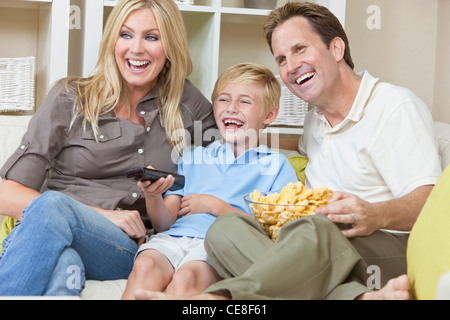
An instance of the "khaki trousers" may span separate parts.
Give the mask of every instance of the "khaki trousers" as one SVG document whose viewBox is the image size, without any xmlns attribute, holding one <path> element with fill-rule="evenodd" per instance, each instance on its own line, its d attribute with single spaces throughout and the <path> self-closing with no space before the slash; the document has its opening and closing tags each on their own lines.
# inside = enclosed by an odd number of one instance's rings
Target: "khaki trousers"
<svg viewBox="0 0 450 320">
<path fill-rule="evenodd" d="M 277 242 L 272 242 L 266 235 L 257 221 L 235 213 L 229 213 L 218 218 L 208 231 L 205 241 L 205 247 L 212 264 L 224 279 L 208 288 L 205 292 L 220 294 L 236 300 L 289 299 L 352 299 L 370 290 L 367 285 L 369 277 L 376 279 L 370 283 L 383 286 L 390 279 L 406 272 L 406 253 L 407 235 L 396 236 L 390 233 L 379 231 L 370 236 L 348 239 L 342 235 L 340 228 L 346 228 L 342 225 L 338 226 L 324 216 L 310 216 L 286 224 L 281 230 Z"/>
</svg>

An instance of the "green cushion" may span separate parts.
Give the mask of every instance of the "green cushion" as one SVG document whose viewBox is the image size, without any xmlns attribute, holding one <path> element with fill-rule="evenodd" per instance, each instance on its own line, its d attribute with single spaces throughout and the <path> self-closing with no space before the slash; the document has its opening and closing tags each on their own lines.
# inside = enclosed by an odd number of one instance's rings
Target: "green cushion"
<svg viewBox="0 0 450 320">
<path fill-rule="evenodd" d="M 2 244 L 4 240 L 8 235 L 13 228 L 14 228 L 14 224 L 16 220 L 9 217 L 5 217 L 2 222 L 2 224 L 0 230 L 0 254 L 2 251 Z"/>
<path fill-rule="evenodd" d="M 449 197 L 450 193 L 450 166 L 448 166 L 433 189 L 411 232 L 408 244 L 407 252 L 408 274 L 411 281 L 412 289 L 412 298 L 422 300 L 435 300 L 437 284 L 441 276 L 445 273 L 450 270 L 450 201 Z"/>
<path fill-rule="evenodd" d="M 293 167 L 296 173 L 298 179 L 304 184 L 305 184 L 305 169 L 309 160 L 305 157 L 301 156 L 294 156 L 288 158 L 289 161 Z"/>
</svg>

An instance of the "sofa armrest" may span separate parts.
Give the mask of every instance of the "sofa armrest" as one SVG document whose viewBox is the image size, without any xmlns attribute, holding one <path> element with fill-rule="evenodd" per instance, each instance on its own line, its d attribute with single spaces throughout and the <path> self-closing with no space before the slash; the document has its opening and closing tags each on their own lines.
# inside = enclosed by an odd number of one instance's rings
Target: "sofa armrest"
<svg viewBox="0 0 450 320">
<path fill-rule="evenodd" d="M 435 132 L 436 138 L 438 145 L 440 158 L 443 171 L 450 163 L 450 125 L 445 123 L 436 122 L 434 123 L 435 127 Z"/>
<path fill-rule="evenodd" d="M 85 287 L 80 296 L 81 300 L 120 300 L 124 291 L 126 287 L 127 279 L 119 279 L 121 280 L 98 281 L 94 280 L 90 280 L 86 281 Z"/>
</svg>

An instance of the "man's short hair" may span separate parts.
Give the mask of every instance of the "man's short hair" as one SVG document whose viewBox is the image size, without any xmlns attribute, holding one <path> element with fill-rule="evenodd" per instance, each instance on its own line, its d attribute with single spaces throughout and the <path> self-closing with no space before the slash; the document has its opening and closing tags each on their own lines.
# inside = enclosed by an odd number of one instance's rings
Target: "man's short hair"
<svg viewBox="0 0 450 320">
<path fill-rule="evenodd" d="M 299 16 L 306 18 L 312 27 L 317 33 L 328 48 L 334 38 L 339 37 L 344 41 L 345 45 L 344 59 L 350 68 L 354 70 L 354 64 L 350 53 L 349 42 L 343 27 L 335 15 L 329 11 L 326 7 L 311 3 L 293 2 L 288 2 L 287 4 L 271 12 L 263 27 L 266 40 L 273 54 L 272 45 L 272 35 L 276 27 L 280 25 L 292 17 Z"/>
</svg>

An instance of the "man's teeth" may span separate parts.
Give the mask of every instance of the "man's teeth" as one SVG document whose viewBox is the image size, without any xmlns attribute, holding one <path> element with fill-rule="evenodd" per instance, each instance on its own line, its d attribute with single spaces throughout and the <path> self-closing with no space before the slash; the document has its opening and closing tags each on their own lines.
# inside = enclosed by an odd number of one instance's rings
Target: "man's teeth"
<svg viewBox="0 0 450 320">
<path fill-rule="evenodd" d="M 297 84 L 300 84 L 306 80 L 313 77 L 315 74 L 315 72 L 310 72 L 303 75 L 303 76 L 296 80 Z"/>
</svg>

